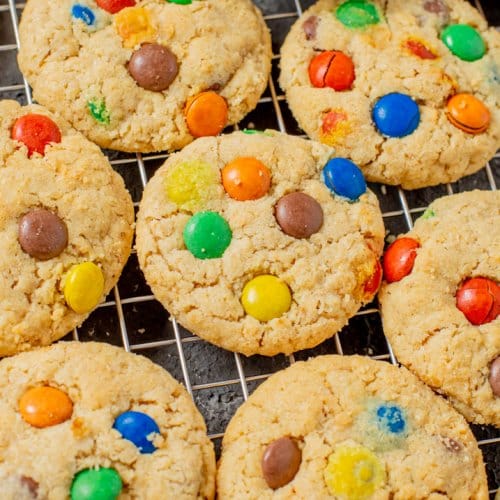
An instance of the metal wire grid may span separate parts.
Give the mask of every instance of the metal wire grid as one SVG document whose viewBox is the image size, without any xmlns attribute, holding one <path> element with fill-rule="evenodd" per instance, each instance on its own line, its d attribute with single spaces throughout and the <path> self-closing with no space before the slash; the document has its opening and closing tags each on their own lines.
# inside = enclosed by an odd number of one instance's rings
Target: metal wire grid
<svg viewBox="0 0 500 500">
<path fill-rule="evenodd" d="M 206 419 L 210 435 L 218 449 L 225 425 L 236 409 L 260 383 L 276 371 L 289 365 L 297 359 L 306 359 L 313 355 L 329 353 L 348 354 L 357 353 L 398 364 L 392 349 L 382 332 L 377 304 L 373 303 L 362 309 L 343 331 L 317 348 L 286 357 L 264 358 L 257 356 L 249 358 L 227 352 L 210 345 L 183 329 L 174 319 L 168 317 L 145 284 L 133 254 L 118 284 L 99 307 L 83 325 L 66 338 L 78 340 L 101 340 L 121 345 L 127 351 L 139 352 L 165 367 L 184 384 Z M 257 121 L 260 129 L 269 126 L 289 133 L 302 135 L 286 106 L 285 98 L 276 83 L 279 46 L 289 27 L 315 0 L 254 0 L 262 10 L 273 35 L 273 71 L 268 87 L 257 108 L 240 126 L 254 126 Z M 405 232 L 413 227 L 413 219 L 421 215 L 429 202 L 440 196 L 478 187 L 495 190 L 500 174 L 500 153 L 481 171 L 465 181 L 410 193 L 398 188 L 374 185 L 370 186 L 378 195 L 383 211 L 384 222 L 392 234 Z M 110 164 L 123 175 L 138 207 L 142 190 L 153 173 L 169 155 L 126 155 L 109 152 Z M 491 496 L 500 487 L 500 432 L 492 427 L 472 426 L 484 456 L 487 467 Z M 0 31 L 0 68 L 3 53 L 15 53 L 19 47 L 18 18 L 24 4 L 9 0 L 0 0 L 0 16 L 9 13 L 13 39 L 4 45 Z M 22 81 L 5 85 L 3 79 L 5 72 L 2 68 L 0 75 L 0 98 L 13 98 L 32 104 L 31 90 L 26 80 L 20 75 Z M 147 329 L 136 327 L 137 317 L 149 318 L 153 325 L 154 334 L 141 338 Z M 136 319 L 132 321 L 125 308 L 132 308 Z M 115 319 L 108 323 L 112 310 L 116 311 Z M 192 346 L 199 347 L 198 352 L 189 352 Z M 476 0 L 476 7 L 483 12 L 480 2 Z"/>
</svg>

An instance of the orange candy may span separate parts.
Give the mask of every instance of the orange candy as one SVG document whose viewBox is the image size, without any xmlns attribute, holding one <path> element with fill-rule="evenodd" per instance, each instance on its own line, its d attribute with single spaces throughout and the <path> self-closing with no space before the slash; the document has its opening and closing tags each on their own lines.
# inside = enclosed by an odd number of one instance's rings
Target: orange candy
<svg viewBox="0 0 500 500">
<path fill-rule="evenodd" d="M 39 386 L 27 390 L 20 399 L 19 404 L 19 410 L 23 419 L 32 426 L 39 428 L 43 428 L 59 424 L 67 420 L 71 417 L 73 410 L 73 403 L 66 393 L 56 388 L 48 386 Z"/>
<path fill-rule="evenodd" d="M 222 170 L 222 180 L 224 188 L 230 197 L 239 201 L 254 200 L 263 196 L 268 192 L 271 182 L 271 174 L 269 170 L 263 163 L 256 159 L 251 157 L 240 157 L 227 164 Z"/>
<path fill-rule="evenodd" d="M 488 129 L 490 122 L 490 113 L 487 107 L 478 99 L 472 95 L 463 93 L 457 94 L 450 99 L 447 104 L 447 118 L 454 126 L 470 134 L 480 134 Z"/>
<path fill-rule="evenodd" d="M 434 51 L 428 47 L 422 42 L 416 39 L 408 39 L 405 43 L 405 47 L 413 54 L 418 57 L 422 59 L 426 59 L 433 60 L 438 57 Z"/>
<path fill-rule="evenodd" d="M 205 91 L 189 99 L 186 105 L 185 112 L 185 118 L 189 131 L 194 137 L 211 136 L 218 135 L 224 128 L 227 124 L 228 116 L 228 107 L 225 99 L 213 91 Z"/>
</svg>

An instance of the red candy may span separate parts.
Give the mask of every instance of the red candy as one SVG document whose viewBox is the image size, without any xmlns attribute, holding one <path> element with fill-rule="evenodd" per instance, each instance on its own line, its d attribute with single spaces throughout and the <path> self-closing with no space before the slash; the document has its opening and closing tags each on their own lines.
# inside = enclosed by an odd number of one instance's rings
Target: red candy
<svg viewBox="0 0 500 500">
<path fill-rule="evenodd" d="M 31 157 L 34 152 L 44 155 L 46 145 L 50 143 L 57 143 L 61 142 L 61 133 L 57 125 L 47 116 L 38 114 L 27 114 L 17 119 L 12 128 L 11 135 L 12 139 L 22 142 L 28 147 L 28 156 Z"/>
<path fill-rule="evenodd" d="M 437 55 L 423 43 L 418 40 L 412 39 L 408 39 L 405 44 L 406 48 L 412 53 L 418 57 L 422 59 L 428 59 L 432 60 L 437 58 Z"/>
<path fill-rule="evenodd" d="M 382 267 L 379 261 L 376 260 L 375 268 L 373 273 L 371 277 L 365 282 L 364 287 L 364 292 L 368 295 L 374 295 L 378 290 L 380 286 L 382 279 Z"/>
<path fill-rule="evenodd" d="M 325 51 L 313 58 L 309 66 L 309 77 L 312 84 L 316 87 L 322 88 L 326 86 L 338 91 L 350 89 L 355 78 L 355 74 L 354 65 L 352 59 L 341 51 Z"/>
<path fill-rule="evenodd" d="M 472 278 L 465 281 L 458 290 L 456 296 L 456 306 L 466 317 L 472 324 L 477 325 L 485 324 L 495 320 L 500 313 L 500 288 L 496 282 L 487 278 Z"/>
<path fill-rule="evenodd" d="M 390 283 L 399 281 L 406 276 L 412 271 L 416 255 L 416 249 L 420 247 L 420 243 L 411 238 L 404 237 L 394 241 L 387 249 L 383 258 L 383 270 L 386 281 Z"/>
<path fill-rule="evenodd" d="M 127 7 L 131 7 L 136 4 L 135 0 L 96 0 L 97 5 L 104 10 L 112 14 L 116 13 Z"/>
</svg>

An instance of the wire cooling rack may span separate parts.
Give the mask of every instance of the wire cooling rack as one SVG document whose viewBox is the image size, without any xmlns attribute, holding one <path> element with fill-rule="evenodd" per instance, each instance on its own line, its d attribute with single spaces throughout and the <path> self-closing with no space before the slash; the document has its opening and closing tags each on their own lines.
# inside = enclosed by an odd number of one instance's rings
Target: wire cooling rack
<svg viewBox="0 0 500 500">
<path fill-rule="evenodd" d="M 162 366 L 185 385 L 206 420 L 209 433 L 218 451 L 226 425 L 236 410 L 259 384 L 273 373 L 288 366 L 296 360 L 303 360 L 315 355 L 331 353 L 368 355 L 372 358 L 397 363 L 391 348 L 383 334 L 377 302 L 365 306 L 339 334 L 313 349 L 299 352 L 291 356 L 277 356 L 270 358 L 255 356 L 248 358 L 222 350 L 199 339 L 181 327 L 154 298 L 140 271 L 135 253 L 130 258 L 116 287 L 85 323 L 65 338 L 101 341 L 121 346 L 127 350 L 145 355 Z M 289 111 L 283 94 L 277 83 L 279 72 L 279 49 L 289 29 L 303 11 L 313 4 L 315 0 L 254 0 L 263 12 L 273 37 L 273 69 L 269 84 L 256 109 L 239 124 L 239 128 L 273 128 L 295 135 L 303 134 Z M 497 154 L 480 172 L 452 184 L 408 192 L 394 187 L 371 184 L 370 188 L 378 195 L 389 235 L 397 235 L 411 228 L 414 220 L 422 214 L 428 204 L 440 196 L 478 188 L 495 190 L 500 180 L 500 154 Z M 16 57 L 19 44 L 18 23 L 24 4 L 9 0 L 0 0 L 0 99 L 11 98 L 24 104 L 31 103 L 31 90 L 17 68 Z M 115 169 L 123 176 L 137 208 L 144 185 L 169 155 L 132 155 L 105 151 Z M 492 497 L 500 485 L 500 430 L 485 426 L 472 426 L 484 456 L 487 469 L 490 492 Z M 495 0 L 483 0 L 474 4 L 485 13 L 492 25 L 500 26 L 500 8 Z"/>
</svg>

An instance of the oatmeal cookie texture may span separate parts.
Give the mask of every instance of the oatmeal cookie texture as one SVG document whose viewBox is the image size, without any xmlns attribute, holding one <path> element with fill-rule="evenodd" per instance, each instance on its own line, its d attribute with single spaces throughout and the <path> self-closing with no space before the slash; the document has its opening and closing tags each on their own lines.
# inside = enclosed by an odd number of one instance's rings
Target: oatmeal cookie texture
<svg viewBox="0 0 500 500">
<path fill-rule="evenodd" d="M 465 420 L 443 399 L 436 395 L 407 370 L 365 357 L 320 356 L 305 362 L 299 362 L 267 379 L 237 411 L 225 432 L 217 478 L 219 499 L 319 499 L 334 498 L 365 499 L 456 498 L 486 500 L 488 496 L 487 482 L 481 453 Z"/>
<path fill-rule="evenodd" d="M 20 67 L 33 88 L 35 100 L 62 116 L 90 139 L 102 147 L 131 152 L 147 152 L 179 149 L 199 136 L 216 135 L 227 125 L 236 123 L 255 106 L 267 83 L 272 52 L 269 32 L 260 13 L 250 0 L 195 0 L 191 1 L 135 0 L 35 0 L 27 3 L 20 24 L 21 48 L 18 59 Z"/>
<path fill-rule="evenodd" d="M 130 253 L 132 241 L 134 214 L 132 201 L 119 174 L 115 173 L 98 147 L 40 106 L 21 106 L 13 101 L 2 101 L 0 105 L 0 254 L 2 258 L 0 262 L 0 357 L 41 345 L 46 345 L 63 336 L 81 323 L 114 286 Z"/>
<path fill-rule="evenodd" d="M 0 430 L 0 477 L 2 481 L 2 498 L 8 500 L 47 498 L 54 500 L 100 498 L 125 498 L 129 499 L 162 498 L 166 495 L 184 500 L 214 499 L 215 461 L 213 447 L 207 436 L 204 421 L 184 388 L 164 370 L 144 357 L 128 353 L 121 349 L 102 343 L 61 342 L 50 347 L 23 353 L 0 362 L 1 385 L 0 390 L 0 409 L 4 424 Z"/>
<path fill-rule="evenodd" d="M 380 265 L 378 261 L 383 245 L 384 227 L 376 195 L 368 190 L 360 170 L 346 159 L 334 158 L 333 150 L 325 145 L 272 131 L 261 133 L 246 130 L 215 138 L 202 138 L 170 157 L 149 182 L 145 189 L 137 220 L 137 249 L 140 265 L 156 297 L 181 324 L 201 337 L 219 346 L 248 355 L 258 353 L 266 355 L 291 352 L 316 345 L 340 330 L 362 305 L 372 299 L 380 283 Z"/>
<path fill-rule="evenodd" d="M 500 290 L 500 246 L 497 229 L 500 225 L 500 192 L 475 191 L 441 198 L 433 202 L 423 216 L 418 219 L 413 230 L 396 240 L 387 250 L 384 256 L 384 282 L 379 294 L 384 330 L 398 359 L 426 383 L 446 396 L 453 405 L 471 422 L 500 426 Z"/>
<path fill-rule="evenodd" d="M 320 0 L 303 14 L 293 26 L 282 47 L 280 85 L 285 91 L 290 108 L 300 125 L 310 137 L 335 147 L 337 153 L 350 158 L 360 166 L 368 180 L 414 189 L 453 181 L 477 171 L 492 157 L 500 146 L 500 35 L 494 28 L 490 28 L 478 12 L 463 0 L 391 0 L 384 2 L 361 0 Z"/>
</svg>

